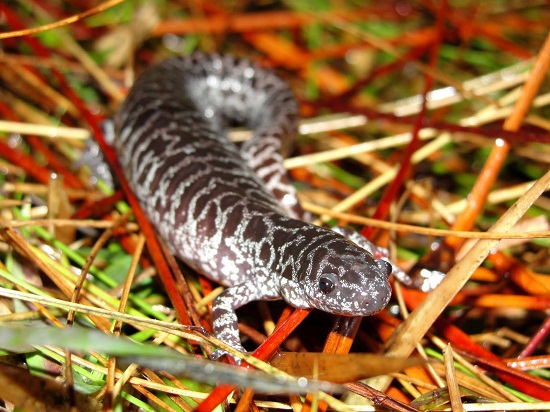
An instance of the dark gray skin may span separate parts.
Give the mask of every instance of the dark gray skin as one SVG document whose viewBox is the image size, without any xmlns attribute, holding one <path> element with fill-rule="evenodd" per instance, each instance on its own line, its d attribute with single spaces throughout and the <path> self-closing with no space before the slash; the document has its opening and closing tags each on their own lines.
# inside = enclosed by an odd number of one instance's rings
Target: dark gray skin
<svg viewBox="0 0 550 412">
<path fill-rule="evenodd" d="M 228 288 L 213 302 L 213 329 L 218 338 L 242 352 L 235 309 L 254 300 L 283 299 L 295 308 L 316 308 L 330 313 L 349 316 L 373 315 L 387 305 L 391 292 L 388 277 L 392 270 L 391 265 L 382 259 L 374 259 L 370 253 L 342 235 L 306 222 L 307 216 L 299 206 L 295 192 L 282 165 L 282 160 L 297 133 L 298 106 L 288 86 L 276 75 L 246 61 L 226 56 L 197 54 L 169 59 L 145 71 L 137 80 L 115 118 L 115 146 L 127 179 L 148 217 L 174 253 L 191 267 Z M 239 149 L 227 139 L 228 126 L 236 124 L 251 127 L 255 136 Z"/>
</svg>

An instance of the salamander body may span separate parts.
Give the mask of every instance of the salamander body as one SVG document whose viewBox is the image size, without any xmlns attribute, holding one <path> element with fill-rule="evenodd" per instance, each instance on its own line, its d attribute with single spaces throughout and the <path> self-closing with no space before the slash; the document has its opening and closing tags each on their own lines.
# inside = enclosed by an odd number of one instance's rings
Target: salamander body
<svg viewBox="0 0 550 412">
<path fill-rule="evenodd" d="M 246 61 L 227 56 L 197 54 L 190 57 L 172 58 L 148 69 L 138 78 L 115 117 L 115 146 L 126 177 L 147 215 L 173 252 L 189 266 L 227 288 L 213 303 L 213 328 L 217 337 L 239 350 L 244 350 L 240 343 L 235 309 L 253 300 L 283 299 L 295 308 L 315 308 L 339 315 L 362 316 L 376 313 L 388 303 L 391 291 L 388 280 L 392 268 L 386 261 L 377 259 L 339 233 L 307 223 L 307 216 L 301 208 L 282 164 L 296 133 L 298 117 L 298 106 L 287 84 L 274 74 Z M 235 124 L 253 129 L 254 137 L 239 148 L 227 139 L 228 128 Z"/>
</svg>

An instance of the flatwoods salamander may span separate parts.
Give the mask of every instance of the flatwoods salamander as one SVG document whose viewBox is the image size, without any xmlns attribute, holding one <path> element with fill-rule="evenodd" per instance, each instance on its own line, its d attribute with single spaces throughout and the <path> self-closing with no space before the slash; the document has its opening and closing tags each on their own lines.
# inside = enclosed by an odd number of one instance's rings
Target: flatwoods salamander
<svg viewBox="0 0 550 412">
<path fill-rule="evenodd" d="M 298 204 L 296 194 L 282 165 L 283 156 L 288 152 L 297 131 L 298 105 L 288 85 L 273 73 L 245 60 L 222 55 L 196 54 L 190 57 L 171 58 L 145 71 L 136 81 L 114 119 L 116 149 L 127 180 L 150 220 L 173 252 L 189 266 L 227 288 L 213 303 L 213 329 L 217 337 L 238 350 L 244 351 L 239 338 L 236 309 L 250 301 L 283 299 L 295 308 L 314 308 L 335 314 L 353 316 L 371 315 L 383 309 L 390 299 L 391 290 L 388 279 L 393 267 L 384 259 L 377 259 L 346 237 L 350 233 L 340 229 L 340 233 L 307 223 L 307 216 Z M 227 139 L 228 127 L 240 124 L 253 130 L 253 138 L 238 147 Z M 361 237 L 355 234 L 354 241 L 361 243 Z"/>
</svg>

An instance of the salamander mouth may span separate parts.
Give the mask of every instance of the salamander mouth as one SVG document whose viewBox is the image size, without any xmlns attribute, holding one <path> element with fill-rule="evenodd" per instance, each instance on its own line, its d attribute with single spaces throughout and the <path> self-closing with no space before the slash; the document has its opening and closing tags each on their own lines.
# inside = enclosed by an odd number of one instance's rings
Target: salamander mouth
<svg viewBox="0 0 550 412">
<path fill-rule="evenodd" d="M 341 297 L 329 297 L 325 296 L 321 298 L 317 297 L 311 297 L 310 302 L 311 306 L 318 309 L 332 314 L 351 317 L 356 316 L 368 316 L 376 314 L 386 307 L 391 297 L 391 288 L 387 288 L 387 293 L 379 293 L 375 296 L 369 295 L 350 297 L 344 301 Z"/>
</svg>

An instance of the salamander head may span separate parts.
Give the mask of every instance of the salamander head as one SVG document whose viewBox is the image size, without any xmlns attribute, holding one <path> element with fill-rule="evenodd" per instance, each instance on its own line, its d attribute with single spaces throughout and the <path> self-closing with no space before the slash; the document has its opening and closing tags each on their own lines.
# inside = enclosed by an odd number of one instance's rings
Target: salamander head
<svg viewBox="0 0 550 412">
<path fill-rule="evenodd" d="M 387 261 L 374 259 L 372 255 L 352 242 L 338 236 L 332 240 L 319 246 L 307 256 L 308 262 L 306 277 L 302 281 L 304 294 L 303 298 L 307 300 L 310 307 L 316 308 L 334 314 L 349 316 L 362 316 L 371 315 L 383 309 L 387 304 L 391 295 L 391 288 L 387 280 L 393 269 Z"/>
</svg>

